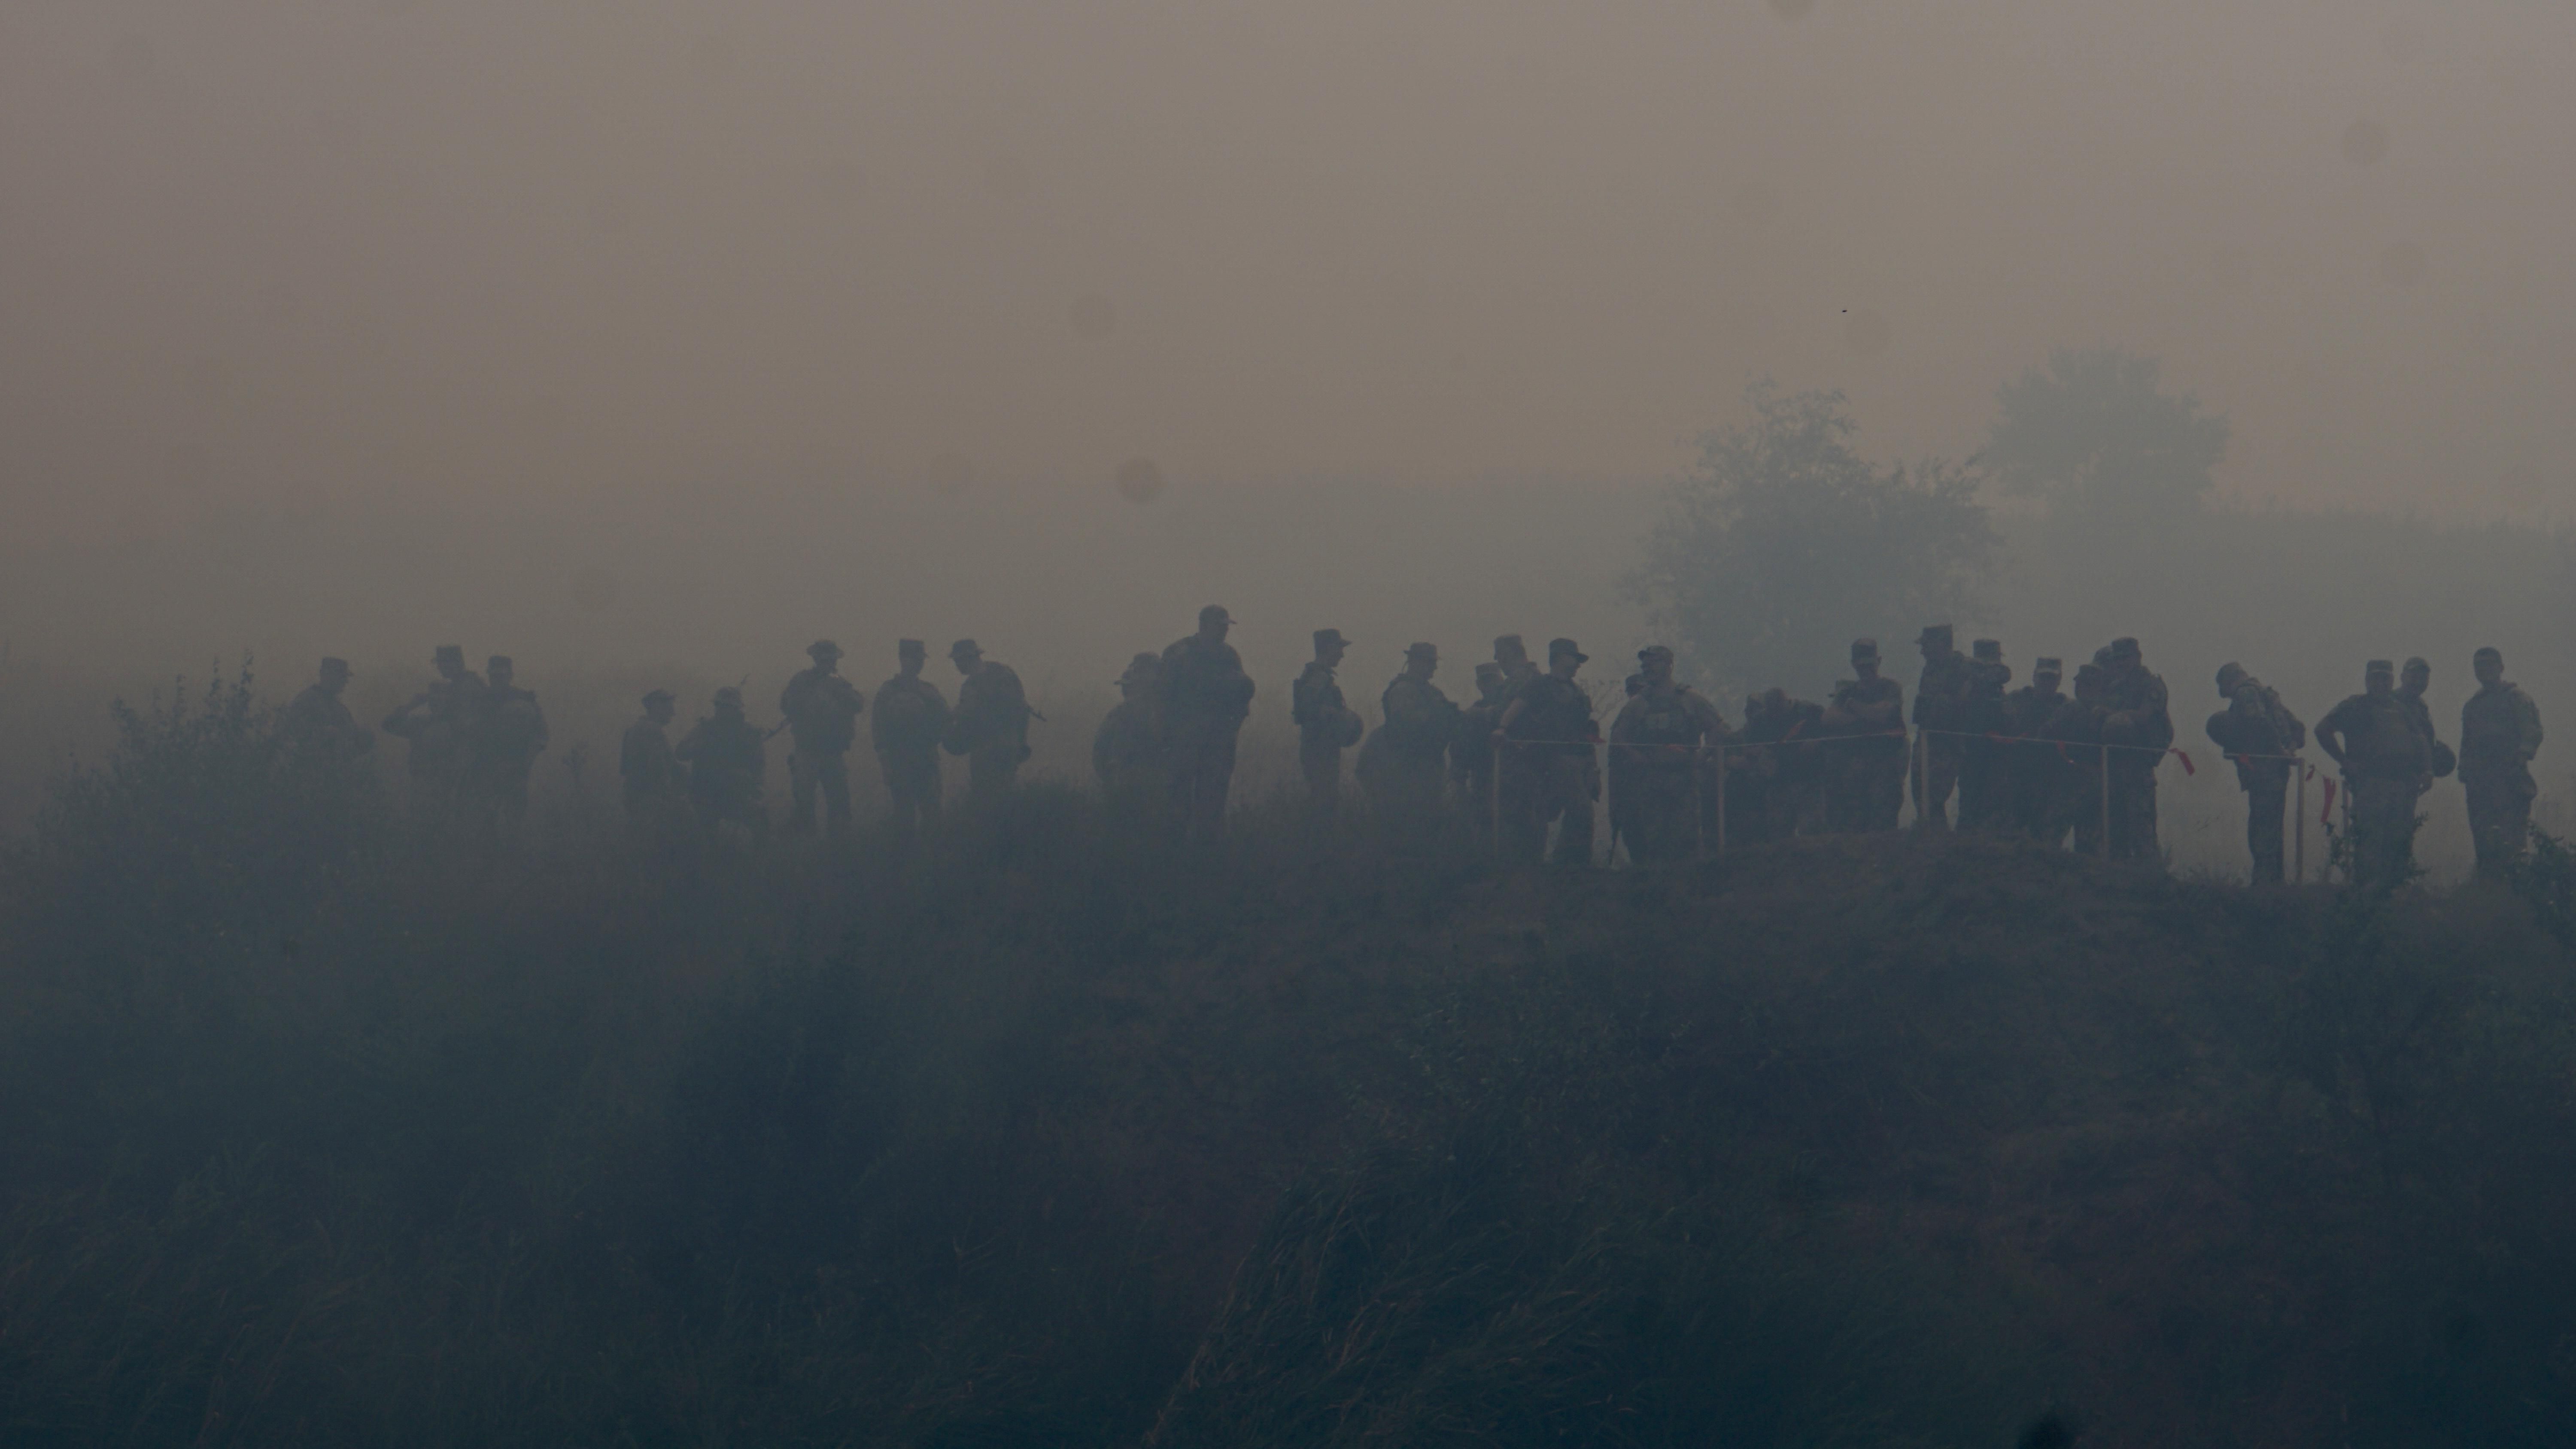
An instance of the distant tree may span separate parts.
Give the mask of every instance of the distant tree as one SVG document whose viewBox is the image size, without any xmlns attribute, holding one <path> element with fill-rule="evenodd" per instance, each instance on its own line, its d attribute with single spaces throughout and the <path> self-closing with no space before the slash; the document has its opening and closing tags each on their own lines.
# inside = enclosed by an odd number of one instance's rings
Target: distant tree
<svg viewBox="0 0 2576 1449">
<path fill-rule="evenodd" d="M 1766 382 L 1749 390 L 1754 422 L 1704 435 L 1699 470 L 1673 487 L 1627 589 L 1679 649 L 1729 691 L 1778 683 L 1812 690 L 1844 661 L 1852 638 L 1875 634 L 1889 647 L 1923 623 L 1972 620 L 1979 615 L 1979 579 L 2000 550 L 1972 470 L 1936 460 L 1879 471 L 1850 446 L 1857 427 L 1839 390 L 1776 395 Z"/>
<path fill-rule="evenodd" d="M 2229 440 L 2227 418 L 2202 412 L 2197 396 L 2159 391 L 2159 360 L 2112 348 L 2053 351 L 2045 367 L 2032 367 L 1999 390 L 2000 413 L 1980 459 L 2006 493 L 2044 499 L 2059 513 L 2122 520 L 2174 515 L 2198 508 Z"/>
</svg>

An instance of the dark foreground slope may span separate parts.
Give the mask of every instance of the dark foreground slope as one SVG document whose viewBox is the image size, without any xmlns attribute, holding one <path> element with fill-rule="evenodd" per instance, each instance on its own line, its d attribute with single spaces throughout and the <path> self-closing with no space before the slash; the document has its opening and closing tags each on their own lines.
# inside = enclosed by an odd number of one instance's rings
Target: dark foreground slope
<svg viewBox="0 0 2576 1449">
<path fill-rule="evenodd" d="M 1257 811 L 1222 853 L 1161 854 L 1088 800 L 1038 791 L 902 872 L 877 849 L 698 862 L 635 851 L 577 817 L 504 862 L 425 853 L 360 801 L 314 792 L 250 801 L 218 728 L 76 789 L 8 875 L 0 1053 L 0 1439 L 13 1444 L 2000 1444 L 2052 1402 L 2071 1406 L 2092 1445 L 2576 1443 L 2576 1021 L 2568 955 L 2507 891 L 2367 902 L 2247 894 L 1975 843 L 1821 843 L 1684 871 L 1500 876 L 1440 840 L 1397 848 L 1354 824 L 1327 840 Z"/>
</svg>

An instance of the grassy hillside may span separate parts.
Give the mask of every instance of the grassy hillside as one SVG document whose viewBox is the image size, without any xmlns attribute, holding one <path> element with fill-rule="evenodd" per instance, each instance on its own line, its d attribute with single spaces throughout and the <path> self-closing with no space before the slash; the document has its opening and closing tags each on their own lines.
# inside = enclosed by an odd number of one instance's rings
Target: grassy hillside
<svg viewBox="0 0 2576 1449">
<path fill-rule="evenodd" d="M 1172 851 L 1088 797 L 1038 788 L 906 865 L 875 841 L 753 858 L 643 848 L 592 814 L 558 812 L 520 849 L 492 854 L 416 838 L 356 791 L 281 775 L 251 712 L 220 695 L 134 726 L 122 753 L 64 787 L 0 896 L 0 1437 L 14 1444 L 2002 1444 L 2051 1404 L 2068 1406 L 2091 1445 L 2564 1444 L 2576 1422 L 2576 1008 L 2565 920 L 2502 888 L 2370 900 L 2248 893 L 1974 841 L 1818 841 L 1674 872 L 1499 874 L 1458 841 L 1253 809 L 1222 851 Z"/>
</svg>

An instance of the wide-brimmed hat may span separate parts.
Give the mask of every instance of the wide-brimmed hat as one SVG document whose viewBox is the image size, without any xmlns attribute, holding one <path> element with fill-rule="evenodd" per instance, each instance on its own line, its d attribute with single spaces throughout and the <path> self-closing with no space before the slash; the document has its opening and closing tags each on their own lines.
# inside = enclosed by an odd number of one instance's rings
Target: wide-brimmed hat
<svg viewBox="0 0 2576 1449">
<path fill-rule="evenodd" d="M 1314 646 L 1318 651 L 1331 647 L 1347 647 L 1351 642 L 1335 628 L 1325 628 L 1314 631 L 1312 637 Z"/>
</svg>

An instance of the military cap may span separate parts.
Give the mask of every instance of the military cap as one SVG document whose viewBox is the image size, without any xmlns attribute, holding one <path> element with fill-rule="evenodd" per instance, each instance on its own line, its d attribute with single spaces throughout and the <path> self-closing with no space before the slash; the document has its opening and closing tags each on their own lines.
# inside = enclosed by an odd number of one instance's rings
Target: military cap
<svg viewBox="0 0 2576 1449">
<path fill-rule="evenodd" d="M 1579 662 L 1587 661 L 1589 657 L 1580 650 L 1575 640 L 1561 636 L 1550 640 L 1548 647 L 1548 656 L 1551 661 L 1561 656 L 1571 656 Z"/>
<path fill-rule="evenodd" d="M 2000 641 L 1993 639 L 1980 639 L 1973 642 L 1972 653 L 1974 658 L 1981 661 L 2000 662 L 2002 658 L 2002 647 Z"/>
<path fill-rule="evenodd" d="M 1928 625 L 1921 631 L 1916 642 L 1920 644 L 1936 644 L 1947 646 L 1952 642 L 1954 629 L 1950 624 Z"/>
<path fill-rule="evenodd" d="M 2053 656 L 2040 656 L 2034 660 L 2033 670 L 2035 675 L 2054 675 L 2062 677 L 2063 671 L 2062 658 Z"/>
<path fill-rule="evenodd" d="M 1140 652 L 1133 657 L 1117 682 L 1122 684 L 1137 680 L 1149 678 L 1159 674 L 1161 661 L 1158 655 L 1148 652 Z"/>
<path fill-rule="evenodd" d="M 1856 661 L 1865 659 L 1874 660 L 1879 659 L 1879 646 L 1874 638 L 1861 638 L 1853 641 L 1850 651 L 1850 657 Z"/>
<path fill-rule="evenodd" d="M 833 641 L 827 639 L 816 641 L 808 646 L 806 651 L 809 656 L 818 660 L 827 657 L 836 659 L 842 656 L 843 650 Z"/>
<path fill-rule="evenodd" d="M 955 641 L 950 647 L 949 654 L 952 659 L 981 655 L 981 649 L 973 638 L 962 638 Z"/>
<path fill-rule="evenodd" d="M 1406 658 L 1424 657 L 1437 658 L 1438 648 L 1434 643 L 1417 641 L 1408 645 L 1405 651 Z M 1486 668 L 1499 668 L 1492 665 L 1481 665 L 1480 671 Z"/>
<path fill-rule="evenodd" d="M 2473 653 L 2473 661 L 2481 661 L 2492 660 L 2501 665 L 2504 660 L 2500 650 L 2493 646 L 2482 646 Z"/>
<path fill-rule="evenodd" d="M 434 653 L 435 660 L 439 662 L 453 661 L 461 665 L 465 656 L 460 645 L 447 644 L 437 646 Z"/>
<path fill-rule="evenodd" d="M 2130 636 L 2123 636 L 2112 641 L 2108 648 L 2108 657 L 2113 660 L 2141 658 L 2141 650 L 2138 639 Z"/>
<path fill-rule="evenodd" d="M 2403 672 L 2410 673 L 2420 672 L 2429 674 L 2431 670 L 2430 663 L 2419 655 L 2405 660 L 2402 667 Z"/>
<path fill-rule="evenodd" d="M 2092 657 L 2093 663 L 2098 666 L 2108 666 L 2114 658 L 2111 646 L 2106 645 L 2096 649 Z"/>
<path fill-rule="evenodd" d="M 643 707 L 649 710 L 658 704 L 669 704 L 675 702 L 675 696 L 671 691 L 657 688 L 646 693 L 641 700 Z"/>
<path fill-rule="evenodd" d="M 742 705 L 742 694 L 738 687 L 726 686 L 716 689 L 713 698 L 713 704 L 718 708 L 729 708 L 740 709 Z"/>
<path fill-rule="evenodd" d="M 911 656 L 926 656 L 926 646 L 922 640 L 906 638 L 898 641 L 898 657 Z"/>
<path fill-rule="evenodd" d="M 1335 628 L 1326 628 L 1314 631 L 1312 638 L 1314 647 L 1319 650 L 1334 646 L 1342 646 L 1347 647 L 1350 642 Z"/>
<path fill-rule="evenodd" d="M 2365 675 L 2393 675 L 2395 671 L 2393 663 L 2385 659 L 2374 659 L 2366 662 Z"/>
<path fill-rule="evenodd" d="M 1474 674 L 1476 678 L 1480 680 L 1491 677 L 1499 677 L 1503 672 L 1502 666 L 1492 662 L 1480 662 L 1475 667 Z"/>
<path fill-rule="evenodd" d="M 2231 661 L 2221 666 L 2217 671 L 2216 680 L 2217 687 L 2222 694 L 2230 693 L 2237 682 L 2244 678 L 2248 672 L 2238 663 Z"/>
<path fill-rule="evenodd" d="M 487 658 L 487 670 L 499 670 L 508 671 L 514 669 L 514 661 L 510 656 L 495 654 Z"/>
<path fill-rule="evenodd" d="M 1213 621 L 1234 622 L 1224 605 L 1210 604 L 1203 607 L 1198 614 L 1199 621 L 1203 624 Z"/>
<path fill-rule="evenodd" d="M 1669 659 L 1674 656 L 1674 651 L 1668 646 L 1661 644 L 1650 644 L 1637 651 L 1637 657 L 1641 663 L 1657 657 Z"/>
<path fill-rule="evenodd" d="M 2086 663 L 2078 666 L 2075 677 L 2078 682 L 2097 679 L 2101 676 L 2103 669 L 2099 663 Z"/>
<path fill-rule="evenodd" d="M 1527 652 L 1522 636 L 1515 633 L 1497 636 L 1493 642 L 1494 652 L 1498 659 L 1507 656 L 1518 658 L 1525 658 Z"/>
<path fill-rule="evenodd" d="M 345 676 L 353 672 L 345 659 L 326 656 L 320 660 L 319 671 L 324 674 L 337 674 Z"/>
</svg>

